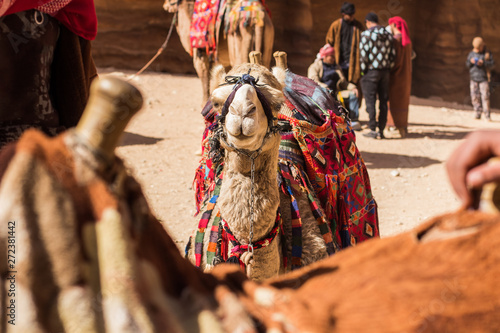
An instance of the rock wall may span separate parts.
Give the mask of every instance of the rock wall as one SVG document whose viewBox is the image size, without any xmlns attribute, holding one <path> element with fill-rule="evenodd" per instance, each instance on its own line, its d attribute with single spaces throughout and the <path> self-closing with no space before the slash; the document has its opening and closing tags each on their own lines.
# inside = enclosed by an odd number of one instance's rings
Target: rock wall
<svg viewBox="0 0 500 333">
<path fill-rule="evenodd" d="M 408 21 L 413 46 L 418 56 L 414 61 L 412 94 L 421 97 L 435 96 L 447 101 L 470 104 L 468 71 L 465 65 L 465 60 L 470 49 L 473 37 L 482 35 L 498 63 L 500 56 L 500 11 L 494 10 L 500 4 L 500 0 L 420 0 L 364 0 L 354 2 L 356 6 L 356 18 L 363 22 L 366 14 L 371 10 L 377 13 L 382 24 L 386 24 L 389 17 L 400 15 Z M 153 57 L 166 38 L 173 15 L 162 10 L 163 0 L 95 0 L 99 23 L 99 34 L 93 45 L 96 63 L 101 67 L 111 67 L 138 70 Z M 343 0 L 267 0 L 275 27 L 275 50 L 287 51 L 290 70 L 305 75 L 308 66 L 314 59 L 318 49 L 323 45 L 326 32 L 331 22 L 340 16 L 339 10 Z M 191 57 L 184 51 L 175 30 L 167 48 L 159 58 L 150 66 L 151 70 L 179 73 L 194 73 Z M 491 98 L 493 107 L 500 107 L 500 75 L 494 74 Z"/>
</svg>

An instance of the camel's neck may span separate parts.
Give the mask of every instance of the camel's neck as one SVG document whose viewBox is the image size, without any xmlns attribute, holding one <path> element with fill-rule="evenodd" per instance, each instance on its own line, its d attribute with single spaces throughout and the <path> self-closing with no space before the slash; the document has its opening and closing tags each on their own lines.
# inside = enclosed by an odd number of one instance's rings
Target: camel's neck
<svg viewBox="0 0 500 333">
<path fill-rule="evenodd" d="M 251 159 L 234 151 L 226 151 L 226 156 L 224 170 L 224 179 L 218 201 L 222 218 L 226 221 L 237 239 L 243 243 L 247 243 L 249 238 L 251 222 L 251 202 L 253 198 L 254 208 L 253 218 L 254 222 L 253 229 L 254 234 L 253 241 L 263 238 L 273 227 L 279 202 L 279 191 L 277 181 L 277 167 L 280 136 L 276 135 L 268 139 L 271 148 L 263 151 L 255 160 L 254 184 L 251 180 Z"/>
</svg>

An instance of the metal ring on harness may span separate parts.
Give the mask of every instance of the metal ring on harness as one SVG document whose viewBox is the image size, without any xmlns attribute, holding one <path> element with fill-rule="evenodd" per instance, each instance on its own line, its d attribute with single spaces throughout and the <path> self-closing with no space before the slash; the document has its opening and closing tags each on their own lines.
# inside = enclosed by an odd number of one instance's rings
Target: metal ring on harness
<svg viewBox="0 0 500 333">
<path fill-rule="evenodd" d="M 34 18 L 35 22 L 39 25 L 42 25 L 44 23 L 45 19 L 45 17 L 43 13 L 39 11 L 35 11 L 34 14 Z M 38 18 L 39 16 L 40 18 L 40 19 Z"/>
</svg>

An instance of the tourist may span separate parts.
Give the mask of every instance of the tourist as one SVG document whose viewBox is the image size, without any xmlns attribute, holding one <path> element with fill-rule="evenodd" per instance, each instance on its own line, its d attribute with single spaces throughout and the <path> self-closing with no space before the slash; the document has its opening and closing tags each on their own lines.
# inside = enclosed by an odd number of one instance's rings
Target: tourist
<svg viewBox="0 0 500 333">
<path fill-rule="evenodd" d="M 361 22 L 360 22 L 354 18 L 355 12 L 355 8 L 354 4 L 345 1 L 341 7 L 341 15 L 342 17 L 334 21 L 329 28 L 326 37 L 326 42 L 335 48 L 335 61 L 342 69 L 344 75 L 350 83 L 352 83 L 358 86 L 360 77 L 360 64 L 359 49 L 360 35 L 364 28 Z"/>
<path fill-rule="evenodd" d="M 342 100 L 344 105 L 349 112 L 349 117 L 351 121 L 351 125 L 354 130 L 361 130 L 361 126 L 358 119 L 359 117 L 359 112 L 358 89 L 353 83 L 347 81 L 340 67 L 335 61 L 335 49 L 329 44 L 325 44 L 320 50 L 316 59 L 308 68 L 308 77 L 316 82 L 321 86 L 330 90 L 332 94 L 336 97 L 339 95 Z"/>
<path fill-rule="evenodd" d="M 472 103 L 475 114 L 475 119 L 480 119 L 483 112 L 487 121 L 491 121 L 490 112 L 490 90 L 489 85 L 490 75 L 490 71 L 494 64 L 493 55 L 486 48 L 483 40 L 480 36 L 473 39 L 473 50 L 468 55 L 466 65 L 469 69 L 470 77 L 470 90 Z"/>
<path fill-rule="evenodd" d="M 361 83 L 362 91 L 365 97 L 366 109 L 369 116 L 369 132 L 362 135 L 372 138 L 384 138 L 384 131 L 387 120 L 390 70 L 393 66 L 393 62 L 395 57 L 395 52 L 392 35 L 383 27 L 378 24 L 378 17 L 375 13 L 371 12 L 366 15 L 366 26 L 368 30 L 364 31 L 361 35 L 360 47 L 360 65 L 362 74 Z M 377 121 L 375 106 L 378 95 L 379 102 L 379 116 Z"/>
</svg>

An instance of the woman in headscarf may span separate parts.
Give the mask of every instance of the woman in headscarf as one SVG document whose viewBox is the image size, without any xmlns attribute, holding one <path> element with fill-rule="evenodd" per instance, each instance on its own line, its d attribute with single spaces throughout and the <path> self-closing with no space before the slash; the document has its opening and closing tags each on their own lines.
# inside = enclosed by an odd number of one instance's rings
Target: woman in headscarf
<svg viewBox="0 0 500 333">
<path fill-rule="evenodd" d="M 389 100 L 390 108 L 388 116 L 388 121 L 387 125 L 390 127 L 396 127 L 402 138 L 406 137 L 407 131 L 412 75 L 412 44 L 410 39 L 408 27 L 406 21 L 400 17 L 396 16 L 389 19 L 389 26 L 394 36 L 394 40 L 396 52 L 396 56 L 394 66 L 391 70 L 390 81 Z"/>
<path fill-rule="evenodd" d="M 308 78 L 316 82 L 322 87 L 331 91 L 334 96 L 338 99 L 342 98 L 345 106 L 348 110 L 351 121 L 351 125 L 354 130 L 361 130 L 361 126 L 358 120 L 359 116 L 359 93 L 357 87 L 352 83 L 347 81 L 340 66 L 335 62 L 335 49 L 331 45 L 327 43 L 320 49 L 316 59 L 308 68 Z"/>
</svg>

